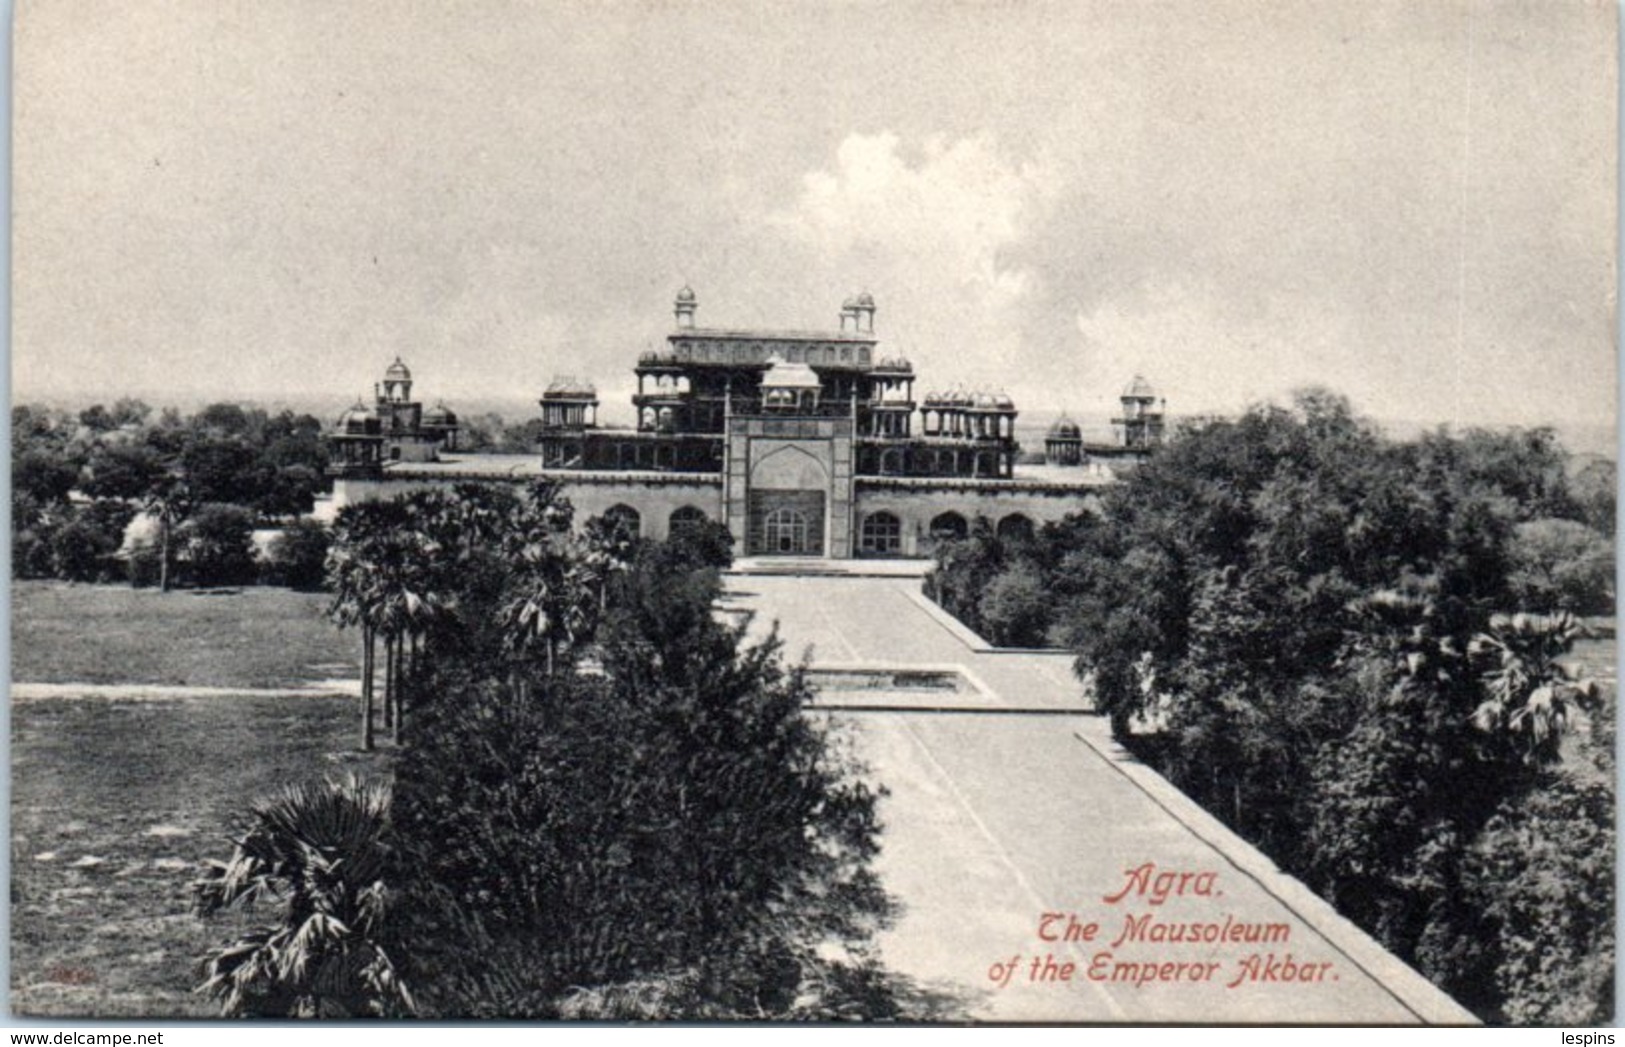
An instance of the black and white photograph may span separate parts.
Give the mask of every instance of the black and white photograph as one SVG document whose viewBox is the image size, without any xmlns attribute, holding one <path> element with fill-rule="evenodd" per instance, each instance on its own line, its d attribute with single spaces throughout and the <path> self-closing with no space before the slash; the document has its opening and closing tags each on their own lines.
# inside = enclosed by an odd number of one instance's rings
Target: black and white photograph
<svg viewBox="0 0 1625 1047">
<path fill-rule="evenodd" d="M 221 1020 L 1119 1026 L 1611 1026 L 1616 1019 L 1617 6 L 1592 0 L 604 0 L 35 0 L 13 14 L 10 327 L 9 1022 L 129 1026 Z"/>
</svg>

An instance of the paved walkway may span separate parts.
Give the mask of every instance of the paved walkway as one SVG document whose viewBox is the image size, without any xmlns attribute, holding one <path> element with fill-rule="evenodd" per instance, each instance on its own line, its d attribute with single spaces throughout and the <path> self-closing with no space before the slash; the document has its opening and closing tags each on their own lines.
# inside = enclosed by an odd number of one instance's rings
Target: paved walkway
<svg viewBox="0 0 1625 1047">
<path fill-rule="evenodd" d="M 143 701 L 160 701 L 190 698 L 249 697 L 358 697 L 361 691 L 359 679 L 335 679 L 308 683 L 296 687 L 274 688 L 232 687 L 162 684 L 111 684 L 86 682 L 52 683 L 13 682 L 8 689 L 12 702 L 72 699 L 89 699 Z"/>
<path fill-rule="evenodd" d="M 1224 1023 L 1471 1023 L 1473 1018 L 1113 743 L 1101 718 L 1089 715 L 1065 655 L 990 653 L 919 603 L 917 578 L 732 574 L 728 579 L 730 607 L 754 612 L 750 630 L 760 637 L 777 622 L 791 659 L 807 653 L 814 667 L 957 668 L 973 685 L 953 697 L 953 712 L 886 706 L 883 696 L 867 697 L 859 709 L 830 710 L 851 728 L 856 751 L 889 792 L 881 807 L 885 828 L 879 871 L 903 912 L 879 942 L 884 963 L 940 1003 L 942 1018 L 1006 1021 Z"/>
</svg>

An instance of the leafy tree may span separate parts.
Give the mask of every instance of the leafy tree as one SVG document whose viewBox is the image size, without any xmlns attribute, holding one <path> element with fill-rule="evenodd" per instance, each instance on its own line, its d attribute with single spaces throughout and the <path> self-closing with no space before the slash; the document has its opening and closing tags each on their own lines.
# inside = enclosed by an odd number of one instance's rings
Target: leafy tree
<svg viewBox="0 0 1625 1047">
<path fill-rule="evenodd" d="M 325 481 L 317 469 L 299 463 L 278 467 L 266 467 L 263 462 L 256 472 L 263 485 L 250 503 L 262 516 L 269 518 L 291 517 L 310 512 L 314 505 L 315 496 L 325 488 Z"/>
<path fill-rule="evenodd" d="M 1579 513 L 1579 520 L 1600 534 L 1611 539 L 1616 531 L 1616 510 L 1617 470 L 1613 460 L 1597 459 L 1587 463 L 1569 480 L 1569 488 Z"/>
<path fill-rule="evenodd" d="M 190 440 L 181 455 L 181 467 L 194 496 L 199 502 L 230 503 L 242 505 L 252 504 L 268 479 L 270 472 L 261 469 L 258 457 L 250 445 L 238 439 L 200 435 Z"/>
<path fill-rule="evenodd" d="M 328 529 L 324 525 L 308 520 L 299 520 L 285 528 L 270 544 L 268 551 L 269 578 L 276 583 L 296 589 L 309 590 L 321 589 L 324 585 L 326 561 L 330 540 Z"/>
<path fill-rule="evenodd" d="M 79 466 L 58 452 L 37 448 L 25 450 L 13 459 L 12 476 L 13 491 L 23 492 L 41 504 L 64 502 L 79 480 Z"/>
<path fill-rule="evenodd" d="M 177 458 L 184 451 L 191 436 L 191 429 L 178 410 L 172 407 L 166 407 L 160 413 L 158 421 L 146 429 L 143 435 L 144 442 L 166 459 Z"/>
<path fill-rule="evenodd" d="M 734 537 L 725 524 L 708 519 L 696 521 L 678 530 L 668 538 L 666 545 L 678 560 L 696 568 L 712 568 L 725 569 L 733 563 Z"/>
<path fill-rule="evenodd" d="M 1013 647 L 1035 647 L 1044 642 L 1049 619 L 1049 593 L 1041 574 L 1030 563 L 1017 563 L 994 578 L 983 594 L 978 604 L 980 618 L 988 632 L 988 638 L 996 645 Z"/>
<path fill-rule="evenodd" d="M 1484 911 L 1503 959 L 1495 975 L 1501 996 L 1500 1018 L 1520 1024 L 1580 1026 L 1605 1025 L 1614 1020 L 1615 798 L 1608 781 L 1559 772 L 1526 796 L 1504 802 L 1470 850 L 1469 900 Z"/>
<path fill-rule="evenodd" d="M 1511 573 L 1508 580 L 1519 609 L 1544 613 L 1564 611 L 1580 614 L 1610 614 L 1614 604 L 1614 543 L 1582 523 L 1561 519 L 1540 519 L 1518 524 L 1510 546 Z"/>
<path fill-rule="evenodd" d="M 800 672 L 783 670 L 775 643 L 753 648 L 712 616 L 718 585 L 715 568 L 674 569 L 675 558 L 642 541 L 629 569 L 612 577 L 595 672 L 538 671 L 523 689 L 486 659 L 461 657 L 447 647 L 432 665 L 420 712 L 409 725 L 399 768 L 396 815 L 414 878 L 409 887 L 427 1008 L 440 1015 L 558 1016 L 629 1013 L 608 1000 L 655 996 L 665 1017 L 763 1017 L 795 1014 L 798 1001 L 829 996 L 812 990 L 869 968 L 832 964 L 818 955 L 819 944 L 846 940 L 861 956 L 863 939 L 884 913 L 884 902 L 867 864 L 875 849 L 874 795 L 858 783 L 823 726 L 801 712 L 810 695 Z M 566 563 L 580 552 L 563 546 Z"/>
<path fill-rule="evenodd" d="M 119 499 L 99 499 L 79 508 L 78 517 L 107 536 L 112 543 L 115 550 L 122 546 L 125 534 L 138 511 L 135 507 Z"/>
<path fill-rule="evenodd" d="M 519 687 L 524 687 L 522 666 L 534 659 L 538 651 L 544 656 L 546 675 L 554 675 L 557 652 L 573 646 L 588 625 L 591 594 L 566 550 L 545 540 L 524 543 L 513 563 L 515 577 L 511 586 L 511 595 L 500 612 L 499 621 L 505 632 L 508 650 L 515 656 Z"/>
<path fill-rule="evenodd" d="M 108 558 L 117 550 L 118 544 L 106 532 L 77 514 L 55 529 L 49 536 L 53 577 L 71 581 L 94 582 L 106 576 Z"/>
<path fill-rule="evenodd" d="M 195 425 L 217 437 L 246 437 L 253 425 L 253 418 L 250 411 L 239 404 L 231 403 L 213 403 L 203 408 L 195 417 Z"/>
<path fill-rule="evenodd" d="M 141 400 L 127 397 L 118 399 L 110 410 L 112 420 L 115 426 L 144 426 L 151 413 L 151 407 Z"/>
<path fill-rule="evenodd" d="M 1511 429 L 1504 430 L 1468 429 L 1448 444 L 1462 484 L 1483 487 L 1511 501 L 1520 520 L 1555 517 L 1574 518 L 1578 511 L 1567 485 L 1568 455 L 1551 428 Z"/>
<path fill-rule="evenodd" d="M 57 437 L 57 426 L 54 414 L 49 408 L 39 405 L 25 405 L 15 405 L 12 410 L 12 444 L 14 450 L 49 442 Z"/>
<path fill-rule="evenodd" d="M 1548 431 L 1432 433 L 1410 443 L 1386 440 L 1333 394 L 1311 389 L 1289 408 L 1259 407 L 1236 419 L 1185 424 L 1155 455 L 1101 495 L 1099 517 L 1041 531 L 1025 549 L 1002 548 L 985 533 L 945 545 L 926 585 L 943 606 L 988 635 L 1002 634 L 1018 608 L 1042 591 L 1057 620 L 1048 631 L 1078 652 L 1076 672 L 1122 741 L 1445 989 L 1489 1018 L 1502 1015 L 1502 995 L 1528 972 L 1502 931 L 1513 918 L 1483 905 L 1472 855 L 1491 837 L 1513 848 L 1499 856 L 1507 868 L 1543 868 L 1538 828 L 1521 837 L 1487 826 L 1546 798 L 1552 766 L 1576 753 L 1558 734 L 1565 722 L 1604 720 L 1612 711 L 1566 671 L 1569 629 L 1536 616 L 1496 617 L 1519 599 L 1532 606 L 1580 605 L 1587 577 L 1592 595 L 1612 578 L 1607 554 L 1574 519 L 1588 511 L 1567 480 L 1568 456 Z M 1517 1014 L 1553 1013 L 1549 980 L 1518 1005 Z M 1611 964 L 1612 939 L 1556 952 Z M 1556 917 L 1529 931 L 1533 941 L 1559 932 Z"/>
<path fill-rule="evenodd" d="M 233 585 L 251 582 L 256 573 L 251 514 L 240 506 L 206 502 L 198 507 L 179 530 L 180 557 L 193 584 L 204 586 Z"/>
<path fill-rule="evenodd" d="M 393 856 L 388 834 L 389 788 L 352 779 L 315 786 L 291 786 L 253 807 L 227 861 L 210 861 L 202 878 L 193 884 L 195 911 L 204 916 L 276 902 L 279 908 L 275 922 L 255 928 L 206 960 L 202 991 L 219 1001 L 226 1016 L 336 1018 L 408 1016 L 415 1011 L 415 1001 L 399 975 L 389 932 L 395 898 L 386 881 Z"/>
<path fill-rule="evenodd" d="M 88 429 L 98 432 L 104 432 L 115 428 L 117 424 L 104 405 L 98 403 L 80 412 L 78 418 L 81 425 Z"/>
<path fill-rule="evenodd" d="M 98 498 L 141 499 L 166 472 L 163 460 L 153 449 L 143 444 L 110 444 L 99 447 L 91 454 L 87 467 L 87 475 L 82 487 L 86 493 Z"/>
<path fill-rule="evenodd" d="M 985 630 L 980 615 L 980 596 L 1005 565 L 1005 550 L 991 522 L 980 516 L 971 525 L 965 539 L 943 538 L 934 549 L 935 565 L 925 581 L 925 594 L 978 633 Z"/>
</svg>

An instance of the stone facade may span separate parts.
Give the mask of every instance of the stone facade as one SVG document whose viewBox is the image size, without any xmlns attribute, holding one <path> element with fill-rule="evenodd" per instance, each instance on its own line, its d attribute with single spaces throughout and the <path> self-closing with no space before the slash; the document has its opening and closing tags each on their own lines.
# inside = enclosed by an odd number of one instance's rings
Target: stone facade
<svg viewBox="0 0 1625 1047">
<path fill-rule="evenodd" d="M 455 416 L 428 419 L 410 396 L 410 375 L 397 359 L 370 409 L 358 405 L 341 418 L 333 436 L 338 461 L 329 515 L 347 504 L 464 482 L 524 483 L 543 477 L 560 485 L 581 522 L 597 515 L 618 514 L 646 537 L 665 539 L 675 519 L 703 517 L 726 524 L 743 556 L 926 557 L 941 537 L 964 534 L 981 517 L 1006 534 L 1021 533 L 1091 507 L 1116 468 L 1130 467 L 1162 438 L 1162 413 L 1157 397 L 1138 375 L 1124 394 L 1123 444 L 1098 449 L 1084 445 L 1077 425 L 1058 423 L 1047 439 L 1050 465 L 1017 467 L 1016 405 L 997 391 L 929 393 L 917 404 L 912 364 L 877 352 L 874 299 L 865 293 L 843 303 L 839 330 L 819 332 L 750 331 L 695 327 L 696 297 L 685 287 L 674 302 L 677 325 L 664 352 L 646 352 L 637 362 L 636 429 L 598 428 L 596 387 L 578 379 L 556 379 L 542 395 L 542 436 L 531 455 L 455 455 Z"/>
</svg>

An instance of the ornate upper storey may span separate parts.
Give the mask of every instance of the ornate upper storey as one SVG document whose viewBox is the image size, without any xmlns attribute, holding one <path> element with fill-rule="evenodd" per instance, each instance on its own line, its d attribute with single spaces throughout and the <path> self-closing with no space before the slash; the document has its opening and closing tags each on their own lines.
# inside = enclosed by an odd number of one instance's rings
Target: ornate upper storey
<svg viewBox="0 0 1625 1047">
<path fill-rule="evenodd" d="M 1015 406 L 1002 392 L 958 393 L 922 404 L 915 399 L 913 363 L 897 355 L 881 355 L 874 327 L 877 304 L 867 291 L 843 301 L 836 328 L 824 330 L 768 330 L 697 326 L 698 298 L 691 288 L 683 287 L 674 298 L 675 329 L 667 335 L 664 349 L 646 351 L 636 360 L 635 433 L 596 429 L 594 411 L 565 408 L 554 388 L 543 397 L 543 458 L 562 467 L 651 462 L 654 468 L 721 468 L 721 441 L 730 418 L 790 416 L 851 419 L 859 473 L 1009 477 L 1018 449 L 1014 436 Z M 609 454 L 598 444 L 634 436 L 658 441 L 652 451 L 633 446 Z M 962 455 L 940 453 L 955 448 L 982 452 Z"/>
<path fill-rule="evenodd" d="M 556 378 L 540 396 L 540 435 L 535 448 L 543 468 L 629 471 L 722 472 L 730 419 L 767 419 L 775 432 L 801 432 L 793 418 L 838 420 L 852 441 L 851 458 L 856 475 L 932 478 L 1011 479 L 1021 450 L 1016 438 L 1017 407 L 1003 391 L 954 388 L 916 398 L 914 366 L 901 356 L 883 354 L 874 328 L 877 303 L 867 291 L 844 300 L 836 328 L 818 331 L 697 327 L 698 295 L 686 286 L 674 298 L 675 329 L 667 335 L 664 349 L 646 351 L 636 360 L 635 428 L 601 428 L 597 390 L 589 380 Z M 405 363 L 397 357 L 376 385 L 372 405 L 359 402 L 340 418 L 332 433 L 338 472 L 365 472 L 392 462 L 433 461 L 441 450 L 455 450 L 459 422 L 443 404 L 426 411 L 412 396 L 413 378 Z M 1123 391 L 1114 444 L 1085 444 L 1080 427 L 1069 419 L 1056 423 L 1045 439 L 1045 460 L 1054 465 L 1087 465 L 1092 455 L 1134 461 L 1163 440 L 1165 402 L 1138 374 Z"/>
</svg>

